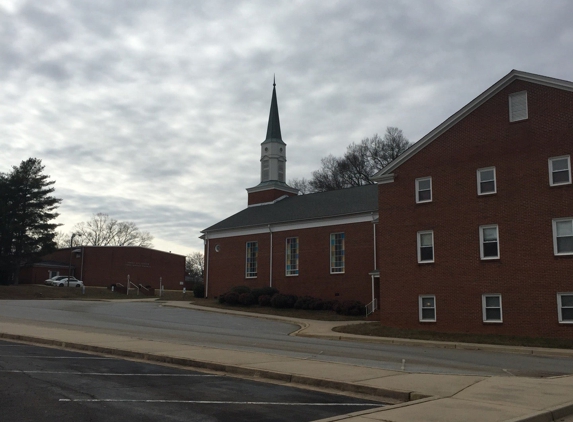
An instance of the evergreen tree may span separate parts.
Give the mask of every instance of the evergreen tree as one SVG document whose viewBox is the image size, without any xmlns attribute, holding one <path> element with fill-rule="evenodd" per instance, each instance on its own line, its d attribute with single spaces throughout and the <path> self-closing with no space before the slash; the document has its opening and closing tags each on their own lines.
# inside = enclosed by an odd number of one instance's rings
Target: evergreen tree
<svg viewBox="0 0 573 422">
<path fill-rule="evenodd" d="M 49 180 L 49 176 L 43 174 L 44 167 L 39 159 L 30 158 L 21 163 L 18 167 L 14 166 L 11 172 L 6 174 L 0 174 L 0 284 L 18 284 L 19 272 L 22 266 L 32 264 L 41 256 L 54 250 L 56 245 L 54 241 L 55 230 L 58 225 L 52 222 L 58 215 L 55 211 L 62 200 L 51 195 L 55 190 L 53 186 L 55 182 Z"/>
</svg>

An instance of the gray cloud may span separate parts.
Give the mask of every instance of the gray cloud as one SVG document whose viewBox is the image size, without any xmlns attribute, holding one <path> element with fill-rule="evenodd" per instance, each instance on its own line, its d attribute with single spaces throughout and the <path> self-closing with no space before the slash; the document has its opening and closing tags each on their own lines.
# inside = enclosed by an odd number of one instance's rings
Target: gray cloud
<svg viewBox="0 0 573 422">
<path fill-rule="evenodd" d="M 155 245 L 181 253 L 202 249 L 198 231 L 246 206 L 246 189 L 259 183 L 259 145 L 266 133 L 273 73 L 276 77 L 283 136 L 288 145 L 288 177 L 308 177 L 326 154 L 342 154 L 348 144 L 398 125 L 414 142 L 514 68 L 564 79 L 573 80 L 573 65 L 569 59 L 573 38 L 570 22 L 573 4 L 565 0 L 543 3 L 518 1 L 461 3 L 456 1 L 384 2 L 372 0 L 319 2 L 299 1 L 135 1 L 93 0 L 81 1 L 12 2 L 0 9 L 0 172 L 31 156 L 41 158 L 56 184 L 57 194 L 64 199 L 59 220 L 66 231 L 95 212 L 106 212 L 118 219 L 131 220 L 155 236 Z"/>
</svg>

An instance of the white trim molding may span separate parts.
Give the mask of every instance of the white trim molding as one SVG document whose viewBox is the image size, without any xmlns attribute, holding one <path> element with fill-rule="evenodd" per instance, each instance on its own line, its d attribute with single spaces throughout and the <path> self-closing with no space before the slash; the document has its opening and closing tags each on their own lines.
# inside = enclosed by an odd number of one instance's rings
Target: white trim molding
<svg viewBox="0 0 573 422">
<path fill-rule="evenodd" d="M 367 222 L 371 224 L 373 219 L 378 219 L 378 213 L 370 213 L 351 216 L 341 217 L 337 217 L 326 219 L 316 219 L 305 221 L 299 221 L 288 223 L 284 223 L 270 224 L 273 232 L 293 230 L 299 230 L 338 225 L 362 223 Z M 205 238 L 212 239 L 268 233 L 269 228 L 269 224 L 259 226 L 225 230 L 214 232 L 204 234 Z"/>
</svg>

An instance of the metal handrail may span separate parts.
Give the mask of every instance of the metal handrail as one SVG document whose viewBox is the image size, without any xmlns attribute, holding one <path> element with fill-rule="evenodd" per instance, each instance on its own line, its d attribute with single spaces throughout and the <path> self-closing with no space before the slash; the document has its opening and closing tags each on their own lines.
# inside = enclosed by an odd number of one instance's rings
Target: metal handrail
<svg viewBox="0 0 573 422">
<path fill-rule="evenodd" d="M 126 291 L 126 295 L 128 295 L 130 287 L 129 286 L 130 284 L 134 286 L 137 290 L 137 295 L 139 295 L 139 286 L 138 286 L 132 282 L 130 281 L 128 281 L 128 283 Z"/>
<path fill-rule="evenodd" d="M 378 309 L 377 306 L 377 300 L 376 297 L 373 301 L 366 305 L 366 316 L 367 316 L 373 313 Z"/>
</svg>

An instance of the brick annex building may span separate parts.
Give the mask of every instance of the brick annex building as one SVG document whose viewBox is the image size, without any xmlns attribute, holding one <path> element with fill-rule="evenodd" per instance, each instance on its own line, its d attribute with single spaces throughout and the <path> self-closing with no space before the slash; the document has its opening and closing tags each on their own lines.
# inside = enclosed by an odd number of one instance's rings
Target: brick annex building
<svg viewBox="0 0 573 422">
<path fill-rule="evenodd" d="M 108 287 L 112 284 L 120 283 L 125 286 L 129 275 L 129 281 L 137 285 L 150 286 L 158 290 L 160 278 L 166 289 L 180 289 L 185 276 L 185 259 L 183 255 L 174 254 L 153 249 L 135 246 L 81 246 L 72 248 L 63 248 L 42 257 L 42 261 L 21 270 L 20 283 L 42 284 L 46 279 L 58 275 L 67 275 L 71 266 L 71 275 L 83 281 L 86 286 L 95 286 Z"/>
<path fill-rule="evenodd" d="M 573 147 L 573 83 L 514 70 L 428 134 L 375 176 L 377 185 L 300 196 L 285 183 L 286 146 L 281 137 L 275 88 L 273 94 L 266 140 L 261 144 L 261 183 L 248 190 L 248 208 L 204 230 L 207 292 L 213 298 L 237 285 L 277 287 L 281 292 L 339 300 L 354 299 L 367 303 L 377 299 L 381 323 L 388 326 L 439 331 L 565 338 L 573 338 L 573 190 L 571 170 Z"/>
</svg>

